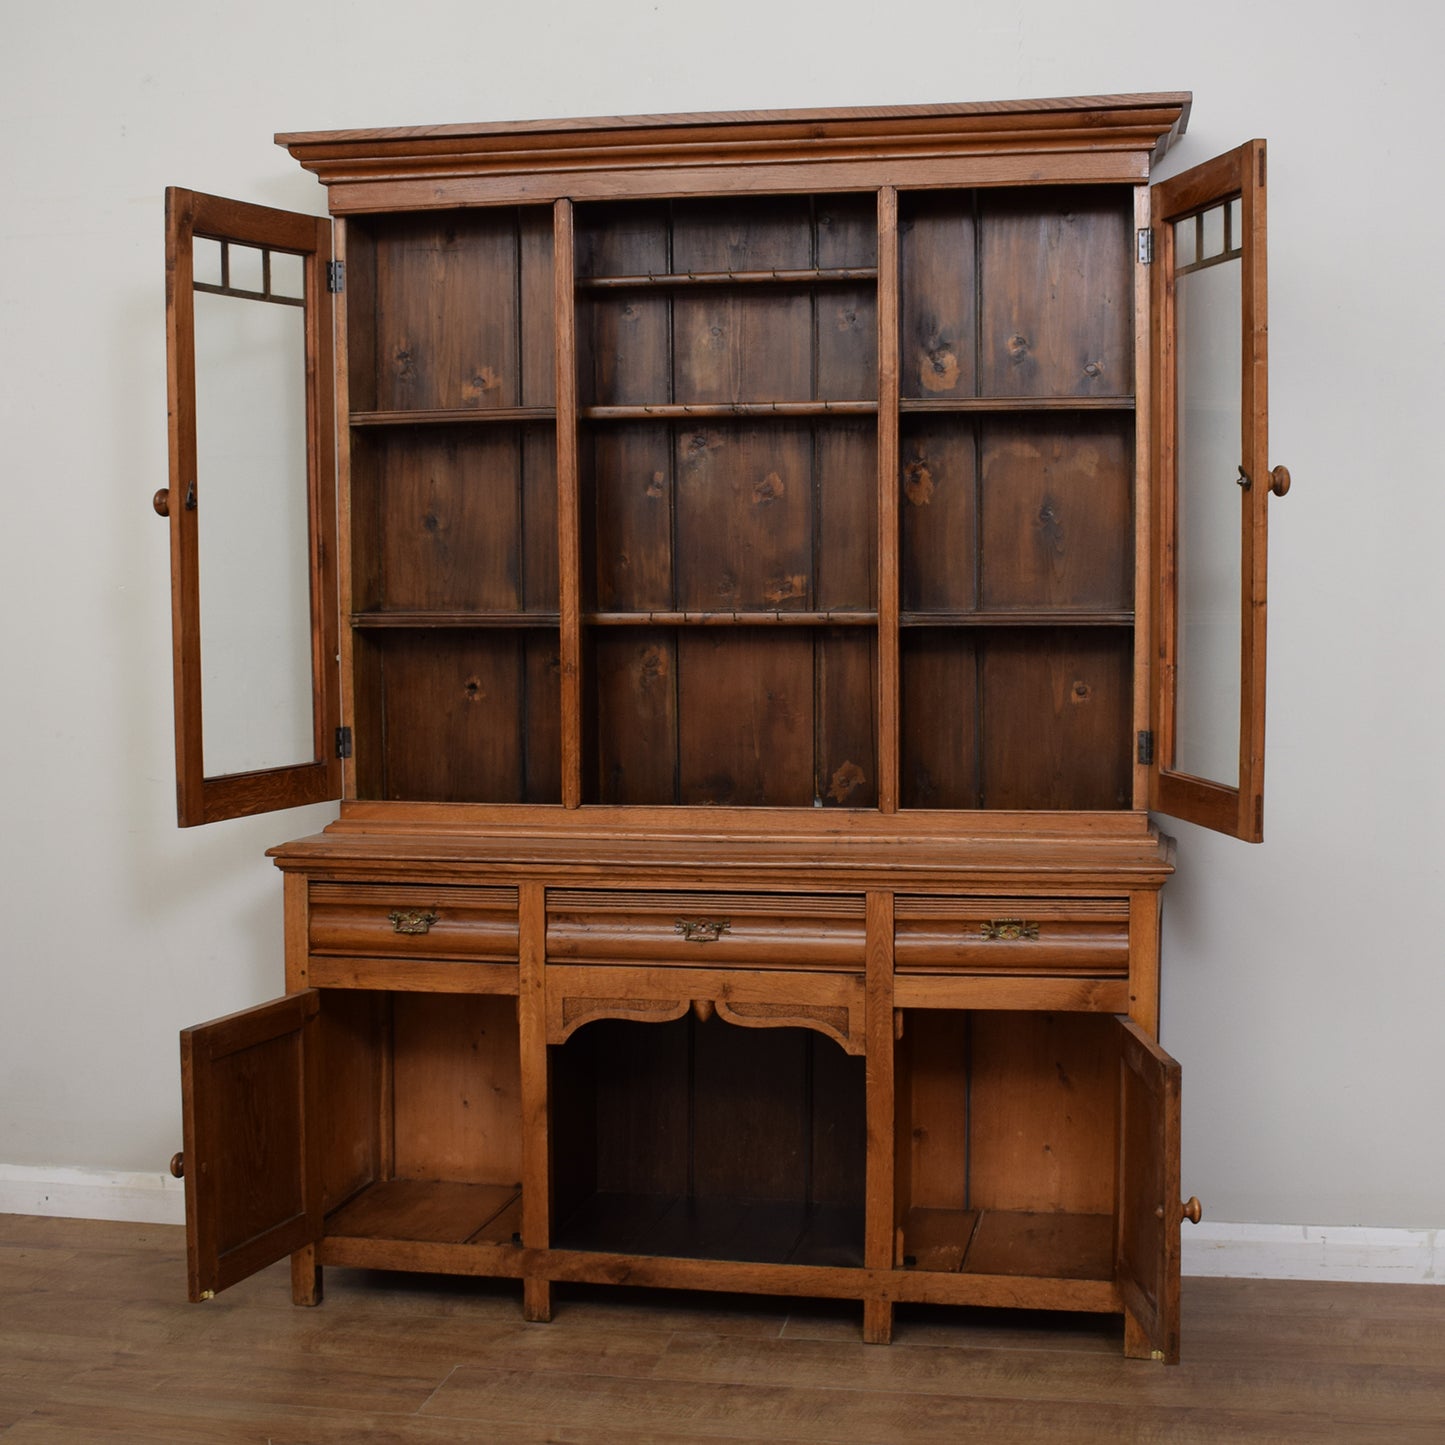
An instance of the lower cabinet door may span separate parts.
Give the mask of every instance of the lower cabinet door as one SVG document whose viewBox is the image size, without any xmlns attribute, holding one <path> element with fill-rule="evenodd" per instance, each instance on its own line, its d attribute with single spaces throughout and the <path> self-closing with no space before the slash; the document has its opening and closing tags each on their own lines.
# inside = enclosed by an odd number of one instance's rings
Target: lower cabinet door
<svg viewBox="0 0 1445 1445">
<path fill-rule="evenodd" d="M 184 1156 L 189 1298 L 203 1300 L 319 1238 L 322 1215 L 316 1150 L 306 1130 L 316 1092 L 314 1032 L 319 1008 L 319 993 L 309 989 L 181 1032 Z"/>
<path fill-rule="evenodd" d="M 1180 1065 L 1130 1020 L 1120 1017 L 1120 1136 L 1118 1146 L 1118 1186 L 1116 1276 L 1124 1301 L 1147 1348 L 1134 1347 L 1130 1353 L 1146 1353 L 1169 1364 L 1179 1362 L 1180 1267 L 1182 1210 L 1180 1199 L 1181 1075 Z"/>
</svg>

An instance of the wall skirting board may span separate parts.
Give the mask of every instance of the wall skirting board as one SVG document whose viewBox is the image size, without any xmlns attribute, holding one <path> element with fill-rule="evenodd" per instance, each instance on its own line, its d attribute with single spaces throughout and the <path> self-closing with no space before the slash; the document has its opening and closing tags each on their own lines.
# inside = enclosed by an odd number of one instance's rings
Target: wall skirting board
<svg viewBox="0 0 1445 1445">
<path fill-rule="evenodd" d="M 116 1172 L 48 1166 L 0 1165 L 0 1213 L 25 1214 L 159 1224 L 184 1224 L 184 1183 L 163 1173 Z"/>
<path fill-rule="evenodd" d="M 1445 1229 L 1422 1229 L 1208 1222 L 1184 1227 L 1182 1274 L 1194 1276 L 1445 1284 Z M 185 1223 L 183 1183 L 160 1173 L 122 1173 L 69 1168 L 0 1165 L 0 1212 L 176 1225 Z"/>
</svg>

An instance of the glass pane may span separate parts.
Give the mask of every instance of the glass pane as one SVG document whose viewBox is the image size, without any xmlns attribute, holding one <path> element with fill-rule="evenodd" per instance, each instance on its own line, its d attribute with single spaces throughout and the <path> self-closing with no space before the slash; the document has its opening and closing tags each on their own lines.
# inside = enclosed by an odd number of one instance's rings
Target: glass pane
<svg viewBox="0 0 1445 1445">
<path fill-rule="evenodd" d="M 219 241 L 209 238 L 197 236 L 193 238 L 192 251 L 193 281 L 197 284 L 220 285 L 222 281 L 222 247 Z"/>
<path fill-rule="evenodd" d="M 198 539 L 201 630 L 204 770 L 213 776 L 315 760 L 311 679 L 307 465 L 306 461 L 304 308 L 197 291 L 195 297 Z"/>
<path fill-rule="evenodd" d="M 1240 367 L 1242 354 L 1241 263 L 1237 257 L 1177 276 L 1178 394 L 1178 627 L 1174 770 L 1231 786 L 1239 782 L 1241 667 L 1241 495 L 1238 483 L 1242 444 Z M 1193 229 L 1192 217 L 1178 225 Z"/>
<path fill-rule="evenodd" d="M 228 241 L 224 246 L 228 263 L 228 286 L 233 289 L 261 293 L 264 289 L 263 251 L 257 248 Z"/>
<path fill-rule="evenodd" d="M 299 255 L 275 251 L 270 252 L 271 294 L 283 297 L 304 299 L 304 258 Z"/>
</svg>

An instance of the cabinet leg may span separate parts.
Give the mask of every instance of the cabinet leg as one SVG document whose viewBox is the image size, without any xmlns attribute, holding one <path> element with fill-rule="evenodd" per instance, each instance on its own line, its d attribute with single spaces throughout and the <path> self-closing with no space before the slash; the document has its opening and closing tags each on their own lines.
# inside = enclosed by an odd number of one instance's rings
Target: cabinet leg
<svg viewBox="0 0 1445 1445">
<path fill-rule="evenodd" d="M 1133 1313 L 1126 1308 L 1124 1315 L 1124 1353 L 1127 1358 L 1149 1360 L 1165 1363 L 1177 1362 L 1177 1352 L 1175 1360 L 1171 1360 L 1166 1352 L 1157 1348 L 1154 1337 L 1137 1319 Z"/>
<path fill-rule="evenodd" d="M 864 1304 L 863 1338 L 865 1343 L 885 1345 L 891 1343 L 893 1326 L 893 1306 L 891 1300 L 881 1299 L 865 1299 Z"/>
<path fill-rule="evenodd" d="M 323 1297 L 323 1271 L 316 1261 L 315 1246 L 307 1246 L 290 1256 L 292 1291 L 293 1303 L 298 1306 L 315 1306 L 321 1304 Z"/>
<path fill-rule="evenodd" d="M 524 1319 L 530 1322 L 550 1323 L 552 1316 L 551 1284 L 549 1280 L 527 1276 L 524 1281 L 523 1313 Z"/>
</svg>

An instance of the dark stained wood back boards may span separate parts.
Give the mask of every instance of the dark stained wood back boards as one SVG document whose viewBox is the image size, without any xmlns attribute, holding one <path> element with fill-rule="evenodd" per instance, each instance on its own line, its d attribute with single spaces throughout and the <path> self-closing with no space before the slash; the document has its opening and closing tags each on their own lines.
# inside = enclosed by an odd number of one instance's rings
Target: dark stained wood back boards
<svg viewBox="0 0 1445 1445">
<path fill-rule="evenodd" d="M 1144 812 L 1150 798 L 1224 830 L 1257 835 L 1262 722 L 1263 484 L 1246 504 L 1241 786 L 1177 777 L 1172 697 L 1178 556 L 1171 292 L 1151 286 L 1149 165 L 1184 128 L 1187 95 L 636 119 L 281 136 L 328 187 L 333 215 L 337 489 L 311 483 L 312 584 L 318 778 L 341 781 L 342 818 L 324 833 L 273 850 L 286 879 L 286 999 L 186 1034 L 185 1056 L 192 1294 L 204 1295 L 289 1252 L 297 1302 L 316 1303 L 323 1264 L 519 1278 L 527 1318 L 547 1319 L 558 1280 L 857 1298 L 867 1340 L 886 1343 L 898 1300 L 1069 1309 L 1121 1314 L 1127 1353 L 1178 1358 L 1179 1067 L 1158 1049 L 1158 896 L 1173 855 Z M 293 778 L 205 776 L 198 721 L 178 724 L 184 822 L 301 800 Z M 201 669 L 193 511 L 172 505 L 180 712 L 198 716 Z M 188 465 L 188 230 L 170 244 L 175 497 Z M 1215 204 L 1214 171 L 1169 183 L 1170 217 Z M 326 247 L 301 225 L 279 243 L 308 254 L 319 287 Z M 192 196 L 176 215 L 238 216 L 246 211 Z M 1243 331 L 1264 324 L 1261 250 Z M 1253 199 L 1247 227 L 1262 246 L 1263 202 Z M 1258 472 L 1263 421 L 1244 435 Z"/>
</svg>

